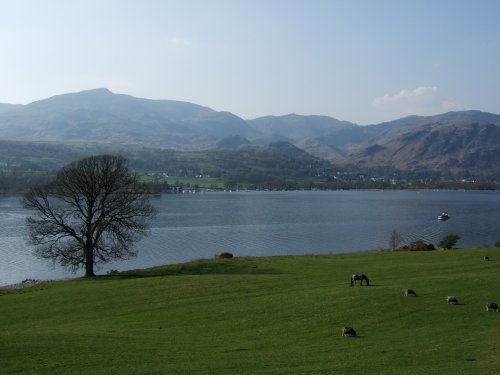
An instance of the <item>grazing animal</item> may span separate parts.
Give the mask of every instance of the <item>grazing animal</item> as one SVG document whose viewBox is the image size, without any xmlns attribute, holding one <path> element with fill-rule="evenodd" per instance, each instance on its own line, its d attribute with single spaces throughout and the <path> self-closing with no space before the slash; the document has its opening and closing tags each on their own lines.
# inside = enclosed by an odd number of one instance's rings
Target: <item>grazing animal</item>
<svg viewBox="0 0 500 375">
<path fill-rule="evenodd" d="M 406 290 L 405 288 L 405 296 L 410 297 L 410 296 L 415 297 L 416 297 L 416 292 L 412 289 L 407 288 Z"/>
<path fill-rule="evenodd" d="M 369 287 L 369 281 L 368 277 L 364 274 L 353 274 L 351 277 L 350 285 L 353 286 L 355 285 L 355 282 L 359 280 L 360 281 L 360 285 L 363 285 L 363 281 L 365 281 L 367 287 L 368 285 Z"/>
<path fill-rule="evenodd" d="M 486 304 L 486 311 L 492 310 L 498 312 L 499 312 L 499 307 L 497 303 L 493 302 L 490 302 Z"/>
<path fill-rule="evenodd" d="M 452 304 L 454 305 L 458 304 L 458 299 L 454 296 L 447 296 L 447 299 L 446 300 L 448 304 Z"/>
<path fill-rule="evenodd" d="M 342 330 L 342 336 L 346 336 L 355 337 L 357 335 L 355 330 L 351 327 L 343 327 Z"/>
<path fill-rule="evenodd" d="M 484 256 L 484 260 L 487 261 L 489 261 L 490 260 L 488 256 Z"/>
</svg>

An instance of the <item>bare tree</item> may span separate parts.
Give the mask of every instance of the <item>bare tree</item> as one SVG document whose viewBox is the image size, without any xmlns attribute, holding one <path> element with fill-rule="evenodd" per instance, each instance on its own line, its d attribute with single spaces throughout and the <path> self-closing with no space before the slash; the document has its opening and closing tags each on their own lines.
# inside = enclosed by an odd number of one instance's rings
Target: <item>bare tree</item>
<svg viewBox="0 0 500 375">
<path fill-rule="evenodd" d="M 26 219 L 29 235 L 29 243 L 35 246 L 35 255 L 45 259 L 50 259 L 64 266 L 69 266 L 75 271 L 79 268 L 85 268 L 85 276 L 89 277 L 94 276 L 94 265 L 99 262 L 103 263 L 116 259 L 124 259 L 136 255 L 132 248 L 132 244 L 148 233 L 149 221 L 155 214 L 155 209 L 149 202 L 147 190 L 127 169 L 124 158 L 118 156 L 103 155 L 89 157 L 72 163 L 62 168 L 50 184 L 32 188 L 24 195 L 23 202 L 25 207 L 35 210 L 36 214 Z"/>
<path fill-rule="evenodd" d="M 394 229 L 391 233 L 389 243 L 390 246 L 392 251 L 393 251 L 397 248 L 398 248 L 402 241 L 402 236 L 400 232 Z"/>
</svg>

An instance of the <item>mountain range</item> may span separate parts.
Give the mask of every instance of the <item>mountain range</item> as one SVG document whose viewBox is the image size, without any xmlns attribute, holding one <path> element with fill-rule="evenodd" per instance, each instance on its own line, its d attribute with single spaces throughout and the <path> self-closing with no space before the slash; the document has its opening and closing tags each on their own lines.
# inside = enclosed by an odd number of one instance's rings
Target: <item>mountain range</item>
<svg viewBox="0 0 500 375">
<path fill-rule="evenodd" d="M 219 112 L 203 106 L 182 101 L 144 99 L 111 92 L 107 89 L 95 89 L 80 92 L 60 95 L 25 105 L 0 104 L 0 139 L 9 140 L 65 142 L 86 142 L 109 143 L 186 151 L 207 150 L 221 148 L 256 147 L 277 142 L 288 142 L 316 157 L 320 157 L 338 165 L 353 165 L 365 167 L 390 167 L 405 171 L 428 171 L 443 172 L 459 176 L 491 177 L 500 175 L 500 115 L 478 111 L 450 112 L 433 116 L 411 116 L 384 123 L 365 126 L 325 116 L 305 116 L 293 114 L 282 116 L 269 116 L 245 120 L 229 112 Z"/>
</svg>

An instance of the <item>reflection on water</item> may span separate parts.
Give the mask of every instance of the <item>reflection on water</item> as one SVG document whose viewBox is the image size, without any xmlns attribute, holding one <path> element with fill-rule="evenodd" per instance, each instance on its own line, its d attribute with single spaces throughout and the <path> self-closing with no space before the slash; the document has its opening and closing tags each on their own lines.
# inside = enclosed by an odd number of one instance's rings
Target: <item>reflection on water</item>
<svg viewBox="0 0 500 375">
<path fill-rule="evenodd" d="M 402 233 L 405 244 L 419 239 L 436 244 L 447 234 L 458 234 L 461 238 L 457 246 L 468 247 L 491 245 L 500 238 L 500 201 L 498 192 L 405 192 L 383 191 L 334 191 L 330 192 L 258 192 L 212 193 L 181 195 L 165 195 L 152 200 L 160 212 L 152 225 L 151 234 L 136 245 L 139 254 L 137 258 L 103 266 L 96 271 L 100 274 L 112 268 L 121 270 L 181 262 L 199 258 L 210 258 L 223 251 L 229 251 L 238 256 L 249 256 L 348 252 L 380 249 L 388 247 L 391 232 L 395 229 Z M 27 278 L 50 279 L 81 276 L 81 273 L 74 274 L 48 262 L 34 258 L 25 242 L 24 218 L 30 213 L 22 208 L 17 197 L 0 198 L 0 285 L 15 283 Z M 448 211 L 452 219 L 443 222 L 436 219 L 441 211 Z"/>
</svg>

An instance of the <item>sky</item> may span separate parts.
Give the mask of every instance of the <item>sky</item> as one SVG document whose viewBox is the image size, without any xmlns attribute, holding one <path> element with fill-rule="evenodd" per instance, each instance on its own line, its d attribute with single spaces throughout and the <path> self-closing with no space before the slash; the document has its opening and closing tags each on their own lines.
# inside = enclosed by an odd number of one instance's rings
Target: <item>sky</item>
<svg viewBox="0 0 500 375">
<path fill-rule="evenodd" d="M 410 115 L 431 115 L 451 111 L 475 109 L 500 114 L 500 0 L 173 0 L 0 0 L 0 103 L 24 104 L 61 94 L 96 88 L 108 88 L 113 92 L 142 98 L 186 101 L 206 106 L 218 111 L 229 111 L 245 119 L 293 113 L 304 115 L 325 115 L 363 125 L 384 122 Z"/>
</svg>

